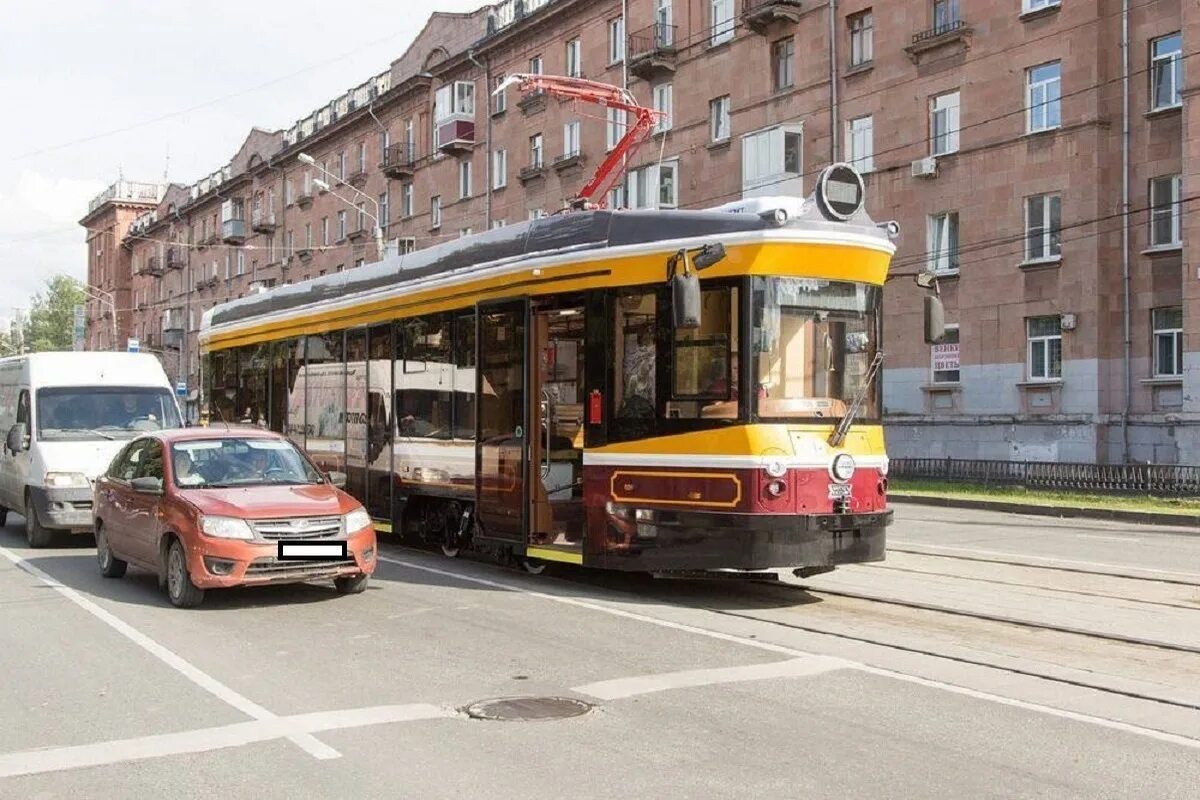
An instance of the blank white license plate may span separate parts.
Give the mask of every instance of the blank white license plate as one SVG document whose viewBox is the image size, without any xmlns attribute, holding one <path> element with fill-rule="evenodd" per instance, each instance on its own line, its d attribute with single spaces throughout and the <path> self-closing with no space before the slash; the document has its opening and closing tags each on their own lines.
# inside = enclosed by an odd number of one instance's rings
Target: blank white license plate
<svg viewBox="0 0 1200 800">
<path fill-rule="evenodd" d="M 279 541 L 278 546 L 278 558 L 282 560 L 339 560 L 347 557 L 347 542 L 293 542 Z"/>
</svg>

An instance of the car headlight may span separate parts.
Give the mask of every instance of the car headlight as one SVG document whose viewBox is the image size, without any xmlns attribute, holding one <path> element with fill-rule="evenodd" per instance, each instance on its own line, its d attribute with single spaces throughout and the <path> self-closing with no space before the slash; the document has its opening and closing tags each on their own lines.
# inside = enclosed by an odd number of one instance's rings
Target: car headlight
<svg viewBox="0 0 1200 800">
<path fill-rule="evenodd" d="M 344 515 L 344 528 L 347 533 L 354 533 L 370 526 L 372 522 L 370 515 L 364 508 L 360 507 Z"/>
<path fill-rule="evenodd" d="M 45 486 L 49 488 L 87 488 L 90 484 L 87 476 L 82 473 L 74 472 L 46 472 L 44 480 Z"/>
<path fill-rule="evenodd" d="M 250 526 L 245 520 L 238 518 L 205 515 L 201 520 L 201 530 L 205 535 L 216 538 L 250 540 L 254 538 L 254 533 Z"/>
<path fill-rule="evenodd" d="M 843 483 L 847 482 L 853 477 L 856 467 L 855 459 L 849 453 L 842 453 L 835 456 L 832 461 L 830 467 L 830 473 L 834 480 Z"/>
</svg>

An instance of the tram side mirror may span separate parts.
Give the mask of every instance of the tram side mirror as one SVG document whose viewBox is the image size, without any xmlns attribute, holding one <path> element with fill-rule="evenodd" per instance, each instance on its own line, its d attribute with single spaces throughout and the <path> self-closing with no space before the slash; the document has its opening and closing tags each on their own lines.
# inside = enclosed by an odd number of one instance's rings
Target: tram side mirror
<svg viewBox="0 0 1200 800">
<path fill-rule="evenodd" d="M 946 332 L 944 307 L 940 298 L 928 293 L 924 298 L 924 337 L 926 344 L 937 344 L 944 338 Z"/>
<path fill-rule="evenodd" d="M 674 328 L 682 330 L 687 329 L 699 329 L 701 322 L 701 292 L 698 276 L 693 272 L 689 274 L 676 273 L 671 279 L 671 290 Z"/>
</svg>

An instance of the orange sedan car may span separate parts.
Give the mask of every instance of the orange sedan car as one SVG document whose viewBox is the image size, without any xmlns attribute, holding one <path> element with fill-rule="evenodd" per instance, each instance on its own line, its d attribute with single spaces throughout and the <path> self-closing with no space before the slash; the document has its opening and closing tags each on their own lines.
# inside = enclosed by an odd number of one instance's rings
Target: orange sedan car
<svg viewBox="0 0 1200 800">
<path fill-rule="evenodd" d="M 206 589 L 332 579 L 339 594 L 363 592 L 376 565 L 376 537 L 370 517 L 358 501 L 338 488 L 345 475 L 321 473 L 300 449 L 278 434 L 251 429 L 192 428 L 160 431 L 131 441 L 94 485 L 95 535 L 100 570 L 105 577 L 122 577 L 129 563 L 156 572 L 172 603 L 181 608 L 200 604 Z"/>
</svg>

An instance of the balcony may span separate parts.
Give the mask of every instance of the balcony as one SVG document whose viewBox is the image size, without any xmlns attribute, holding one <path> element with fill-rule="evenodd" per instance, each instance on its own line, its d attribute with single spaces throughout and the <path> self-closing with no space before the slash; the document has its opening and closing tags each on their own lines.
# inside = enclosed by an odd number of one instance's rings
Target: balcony
<svg viewBox="0 0 1200 800">
<path fill-rule="evenodd" d="M 415 145 L 409 141 L 390 145 L 384 152 L 380 167 L 387 178 L 398 179 L 411 177 L 415 170 L 416 159 L 415 152 Z"/>
<path fill-rule="evenodd" d="M 182 332 L 184 328 L 184 317 L 182 309 L 175 308 L 167 311 L 163 318 L 163 330 L 164 334 L 178 332 Z"/>
<path fill-rule="evenodd" d="M 244 219 L 229 219 L 223 221 L 222 238 L 224 242 L 232 244 L 240 244 L 244 243 L 246 236 L 246 227 Z"/>
<path fill-rule="evenodd" d="M 303 261 L 307 261 L 311 259 L 313 254 L 313 250 L 311 246 L 301 246 L 295 250 L 295 255 Z"/>
<path fill-rule="evenodd" d="M 313 192 L 311 186 L 307 186 L 298 191 L 292 200 L 291 205 L 297 206 L 303 208 L 309 207 L 313 201 Z"/>
<path fill-rule="evenodd" d="M 265 233 L 272 233 L 277 227 L 273 208 L 269 209 L 256 208 L 252 212 L 252 222 L 251 227 L 254 232 Z"/>
<path fill-rule="evenodd" d="M 347 182 L 351 185 L 357 188 L 361 188 L 366 183 L 369 173 L 364 169 L 351 174 L 347 179 Z"/>
<path fill-rule="evenodd" d="M 629 55 L 628 68 L 631 73 L 645 80 L 650 80 L 657 75 L 676 72 L 676 40 L 677 26 L 658 23 L 633 33 L 629 37 L 627 46 Z"/>
<path fill-rule="evenodd" d="M 934 50 L 956 46 L 963 51 L 969 49 L 969 42 L 973 29 L 964 21 L 960 19 L 955 19 L 936 23 L 933 28 L 913 34 L 912 43 L 904 49 L 914 63 L 919 63 L 922 55 Z"/>
<path fill-rule="evenodd" d="M 350 231 L 348 235 L 349 240 L 356 242 L 364 241 L 371 238 L 372 229 L 364 225 Z"/>
<path fill-rule="evenodd" d="M 536 179 L 544 178 L 546 171 L 545 163 L 538 163 L 529 165 L 521 169 L 518 174 L 518 179 L 524 184 Z"/>
<path fill-rule="evenodd" d="M 158 256 L 150 256 L 147 260 L 145 266 L 144 273 L 152 276 L 161 277 L 164 273 L 162 258 Z"/>
<path fill-rule="evenodd" d="M 175 269 L 183 270 L 185 262 L 182 250 L 179 248 L 172 247 L 167 249 L 165 260 L 165 265 L 168 270 Z"/>
<path fill-rule="evenodd" d="M 576 150 L 575 151 L 563 154 L 555 158 L 553 166 L 556 172 L 562 173 L 574 167 L 580 166 L 582 162 L 582 155 L 580 151 Z"/>
<path fill-rule="evenodd" d="M 535 91 L 524 95 L 517 103 L 518 107 L 525 116 L 531 116 L 536 114 L 545 109 L 547 96 L 545 92 L 541 91 Z"/>
<path fill-rule="evenodd" d="M 471 151 L 475 144 L 475 123 L 473 115 L 457 114 L 448 117 L 438 122 L 436 130 L 436 140 L 440 151 L 446 153 L 462 153 Z"/>
<path fill-rule="evenodd" d="M 798 0 L 744 0 L 742 18 L 749 29 L 760 35 L 765 35 L 774 23 L 794 24 L 799 22 L 802 12 L 802 3 Z"/>
</svg>

